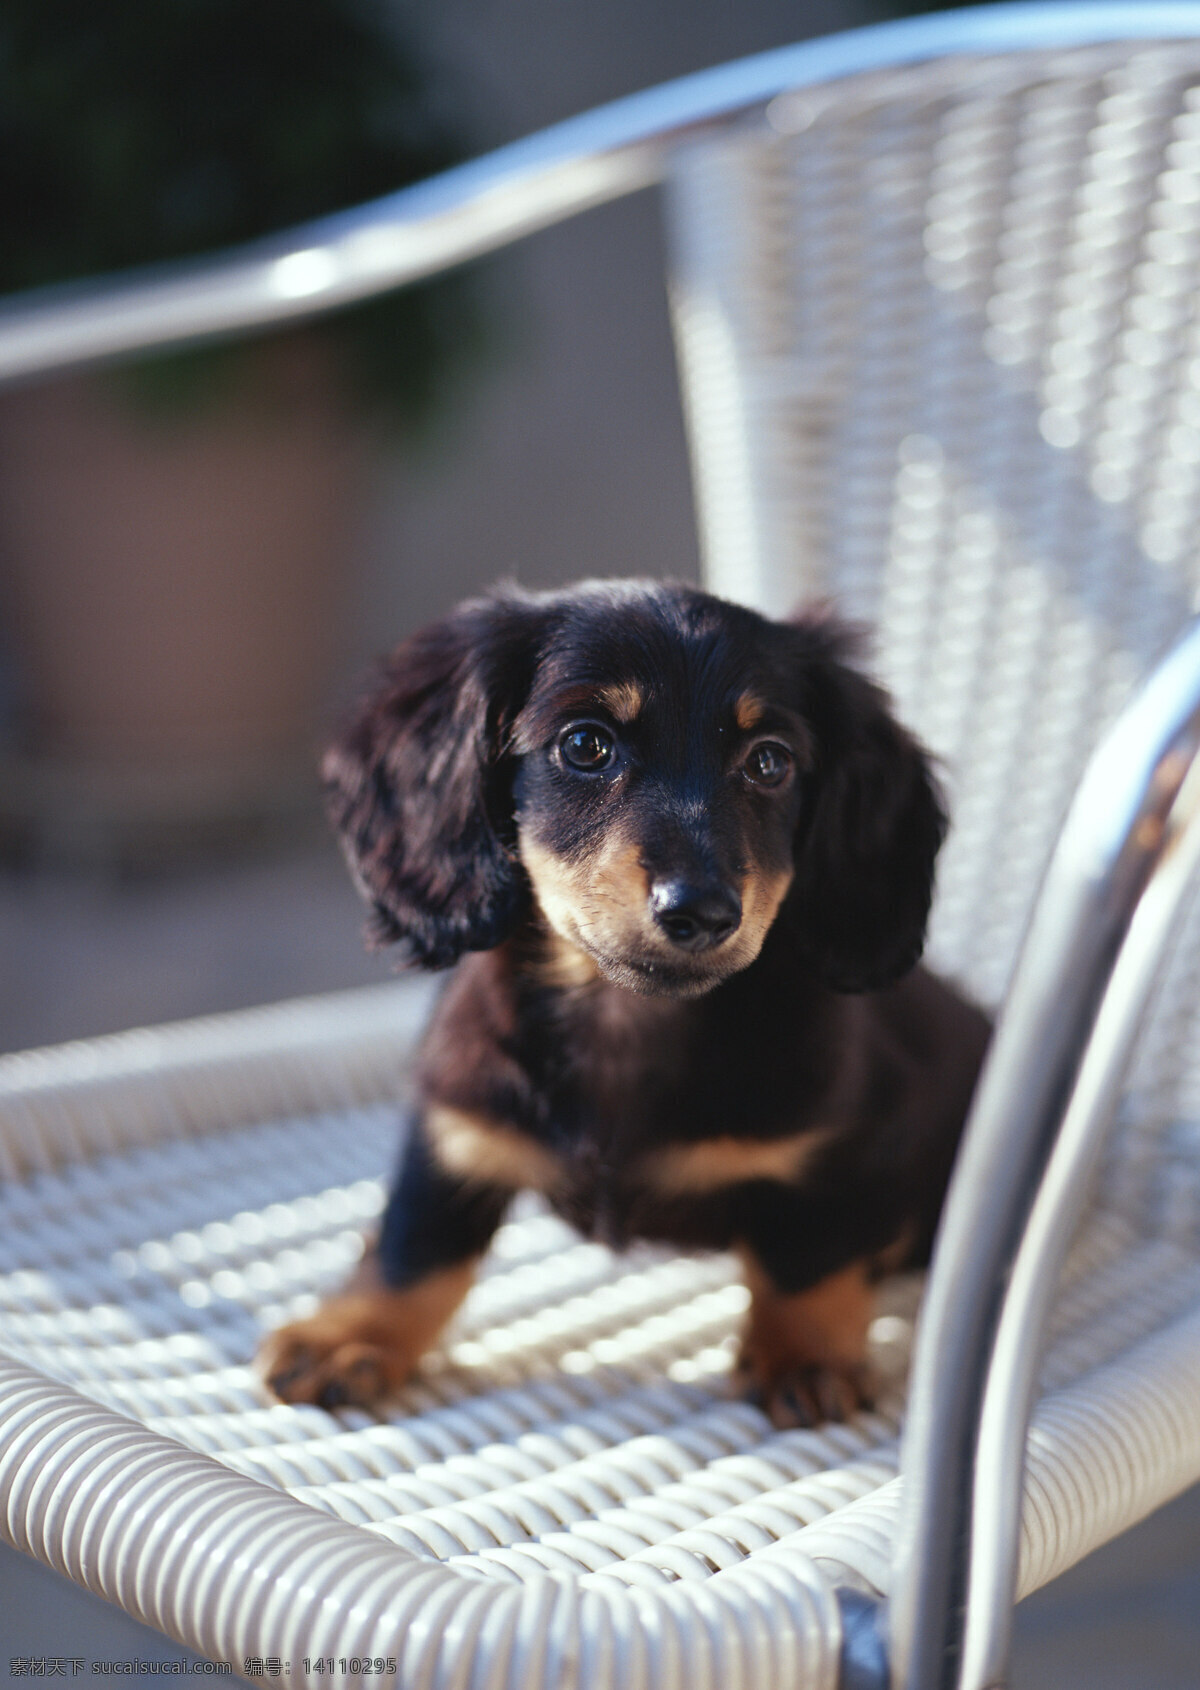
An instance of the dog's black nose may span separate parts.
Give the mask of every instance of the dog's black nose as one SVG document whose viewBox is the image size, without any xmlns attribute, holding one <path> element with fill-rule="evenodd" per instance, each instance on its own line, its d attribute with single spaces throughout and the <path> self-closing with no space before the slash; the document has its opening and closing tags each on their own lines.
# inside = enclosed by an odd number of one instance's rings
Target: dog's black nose
<svg viewBox="0 0 1200 1690">
<path fill-rule="evenodd" d="M 733 890 L 721 884 L 694 884 L 681 879 L 657 882 L 651 890 L 650 903 L 656 922 L 673 944 L 682 949 L 695 952 L 720 944 L 739 928 L 742 913 L 740 900 Z"/>
</svg>

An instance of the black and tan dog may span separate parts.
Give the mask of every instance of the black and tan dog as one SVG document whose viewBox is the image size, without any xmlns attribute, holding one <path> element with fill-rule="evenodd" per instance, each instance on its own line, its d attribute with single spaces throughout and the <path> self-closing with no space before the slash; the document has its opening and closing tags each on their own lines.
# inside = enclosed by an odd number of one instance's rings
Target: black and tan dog
<svg viewBox="0 0 1200 1690">
<path fill-rule="evenodd" d="M 944 816 L 924 753 L 892 718 L 884 695 L 853 667 L 847 633 L 820 613 L 781 624 L 684 586 L 606 583 L 539 597 L 511 591 L 469 605 L 405 643 L 325 764 L 333 814 L 381 941 L 401 943 L 413 963 L 436 968 L 460 961 L 423 1044 L 418 1108 L 374 1252 L 348 1292 L 268 1340 L 264 1370 L 280 1397 L 332 1406 L 383 1399 L 407 1378 L 460 1302 L 514 1191 L 532 1186 L 585 1234 L 618 1245 L 635 1238 L 741 1252 L 752 1296 L 741 1366 L 778 1424 L 845 1416 L 868 1396 L 864 1361 L 873 1281 L 925 1260 L 989 1028 L 982 1014 L 918 966 Z"/>
</svg>

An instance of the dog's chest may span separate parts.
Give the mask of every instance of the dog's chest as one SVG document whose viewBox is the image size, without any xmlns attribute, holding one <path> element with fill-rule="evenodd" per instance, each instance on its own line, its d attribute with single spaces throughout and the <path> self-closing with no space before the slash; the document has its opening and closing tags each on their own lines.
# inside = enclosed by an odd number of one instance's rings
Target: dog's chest
<svg viewBox="0 0 1200 1690">
<path fill-rule="evenodd" d="M 584 1233 L 620 1247 L 636 1237 L 655 1238 L 687 1246 L 723 1247 L 730 1240 L 730 1195 L 748 1179 L 802 1177 L 808 1155 L 825 1137 L 820 1130 L 800 1135 L 788 1130 L 793 1100 L 786 1085 L 772 1100 L 761 1095 L 697 1007 L 615 993 L 559 1003 L 546 1042 L 536 1041 L 532 1060 L 545 1059 L 538 1083 L 547 1104 L 546 1131 L 560 1172 L 548 1195 L 556 1208 Z"/>
<path fill-rule="evenodd" d="M 812 1041 L 797 1034 L 812 1017 L 757 1000 L 738 981 L 698 1003 L 643 997 L 603 986 L 551 992 L 522 990 L 494 956 L 471 959 L 449 991 L 430 1034 L 424 1066 L 425 1097 L 434 1110 L 453 1111 L 452 1171 L 480 1178 L 486 1166 L 506 1183 L 533 1185 L 585 1234 L 618 1244 L 643 1235 L 689 1245 L 722 1244 L 728 1231 L 729 1193 L 748 1180 L 804 1178 L 826 1136 L 828 1094 L 820 1064 L 800 1054 Z"/>
<path fill-rule="evenodd" d="M 581 1179 L 611 1177 L 629 1165 L 643 1147 L 678 1132 L 690 1105 L 690 1064 L 685 1021 L 675 1004 L 604 990 L 574 997 L 566 993 L 554 1004 L 530 1041 L 527 1055 L 536 1088 L 545 1097 L 547 1130 L 556 1151 Z"/>
</svg>

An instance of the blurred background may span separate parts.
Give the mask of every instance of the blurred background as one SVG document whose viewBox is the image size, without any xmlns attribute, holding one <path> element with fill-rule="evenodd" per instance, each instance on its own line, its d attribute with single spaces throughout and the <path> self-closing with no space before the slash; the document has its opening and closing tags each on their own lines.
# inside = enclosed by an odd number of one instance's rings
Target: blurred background
<svg viewBox="0 0 1200 1690">
<path fill-rule="evenodd" d="M 379 979 L 390 964 L 362 950 L 359 907 L 320 819 L 313 769 L 320 734 L 379 653 L 417 625 L 501 577 L 540 587 L 591 574 L 695 577 L 697 557 L 654 194 L 640 194 L 534 237 L 445 285 L 298 334 L 0 394 L 0 1050 Z M 166 9 L 153 0 L 5 0 L 1 147 L 13 167 L 0 194 L 4 291 L 215 247 L 372 196 L 452 161 L 676 75 L 901 9 L 839 0 L 505 0 L 355 7 L 346 0 L 215 0 Z"/>
</svg>

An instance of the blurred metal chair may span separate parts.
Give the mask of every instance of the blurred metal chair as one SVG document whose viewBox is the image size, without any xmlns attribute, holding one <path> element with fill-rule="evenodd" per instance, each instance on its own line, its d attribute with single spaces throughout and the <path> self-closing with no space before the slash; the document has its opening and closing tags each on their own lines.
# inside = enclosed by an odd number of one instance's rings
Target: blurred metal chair
<svg viewBox="0 0 1200 1690">
<path fill-rule="evenodd" d="M 0 378 L 314 312 L 430 272 L 617 194 L 662 181 L 671 236 L 671 286 L 709 584 L 770 611 L 826 593 L 871 629 L 874 665 L 945 767 L 955 817 L 933 922 L 931 959 L 1004 1013 L 947 1210 L 916 1348 L 902 1455 L 900 1389 L 849 1425 L 781 1434 L 723 1388 L 742 1294 L 726 1261 L 611 1256 L 532 1207 L 516 1212 L 446 1345 L 392 1416 L 272 1405 L 248 1369 L 257 1333 L 340 1279 L 380 1201 L 404 1062 L 425 990 L 405 985 L 13 1057 L 0 1064 L 0 1535 L 212 1659 L 282 1663 L 298 1681 L 387 1679 L 408 1686 L 749 1690 L 783 1685 L 979 1689 L 1004 1682 L 1011 1603 L 1200 1477 L 1200 946 L 1186 896 L 1199 846 L 1200 635 L 1189 623 L 1200 580 L 1200 5 L 995 6 L 831 38 L 717 70 L 606 108 L 401 195 L 199 267 L 9 304 L 0 317 Z M 910 1322 L 897 1306 L 873 1329 L 883 1366 L 902 1358 Z"/>
</svg>

